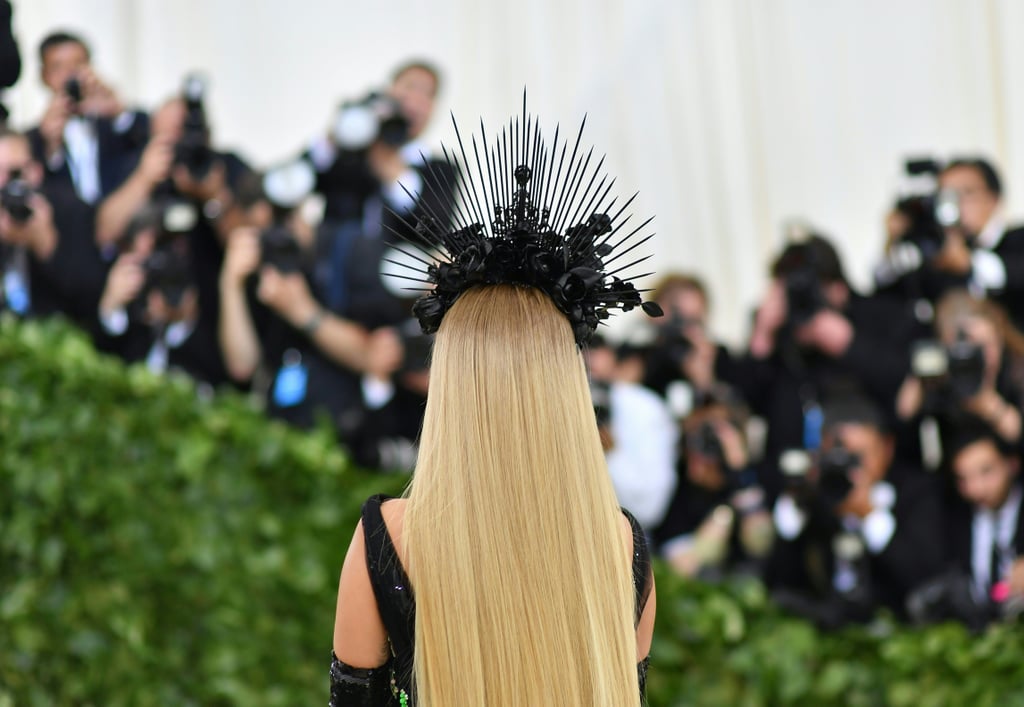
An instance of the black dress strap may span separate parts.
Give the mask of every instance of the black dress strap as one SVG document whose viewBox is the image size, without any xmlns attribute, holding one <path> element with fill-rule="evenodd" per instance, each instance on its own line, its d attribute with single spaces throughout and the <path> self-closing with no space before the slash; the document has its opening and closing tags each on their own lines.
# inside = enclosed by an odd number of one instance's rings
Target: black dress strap
<svg viewBox="0 0 1024 707">
<path fill-rule="evenodd" d="M 381 512 L 381 504 L 391 497 L 376 494 L 365 502 L 362 509 L 362 518 L 366 549 L 366 559 L 368 571 L 380 615 L 390 642 L 396 681 L 399 688 L 408 690 L 411 682 L 415 623 L 415 607 L 414 598 L 408 577 L 402 566 Z"/>
<path fill-rule="evenodd" d="M 627 509 L 621 508 L 622 512 L 628 520 L 632 529 L 633 539 L 633 547 L 632 570 L 636 601 L 636 623 L 638 624 L 650 594 L 653 583 L 650 554 L 645 532 L 636 519 Z"/>
</svg>

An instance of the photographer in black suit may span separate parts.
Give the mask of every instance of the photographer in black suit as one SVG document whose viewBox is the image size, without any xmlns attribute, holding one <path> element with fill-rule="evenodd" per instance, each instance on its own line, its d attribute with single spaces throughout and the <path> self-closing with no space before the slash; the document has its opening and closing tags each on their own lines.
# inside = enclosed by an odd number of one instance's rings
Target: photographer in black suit
<svg viewBox="0 0 1024 707">
<path fill-rule="evenodd" d="M 148 118 L 144 113 L 128 109 L 110 86 L 92 70 L 90 48 L 80 36 L 65 32 L 55 32 L 44 38 L 39 47 L 43 83 L 51 91 L 52 99 L 39 125 L 28 132 L 35 159 L 46 167 L 46 183 L 72 187 L 82 200 L 96 205 L 125 181 L 137 161 L 148 136 Z"/>
<path fill-rule="evenodd" d="M 662 555 L 676 571 L 683 575 L 713 578 L 729 573 L 760 574 L 762 563 L 770 550 L 774 534 L 769 508 L 755 470 L 750 463 L 745 434 L 747 411 L 726 386 L 718 386 L 712 394 L 699 401 L 695 410 L 682 421 L 676 466 L 678 481 L 675 492 L 664 518 L 654 535 Z"/>
<path fill-rule="evenodd" d="M 778 463 L 781 453 L 794 447 L 814 451 L 820 444 L 822 416 L 820 407 L 832 388 L 852 386 L 864 391 L 881 410 L 891 411 L 897 391 L 908 368 L 910 342 L 918 338 L 916 323 L 908 303 L 858 295 L 847 282 L 838 253 L 830 242 L 817 234 L 790 243 L 772 265 L 772 280 L 758 310 L 747 356 L 736 360 L 731 377 L 754 412 L 764 418 L 768 425 L 762 482 L 772 499 L 782 489 Z"/>
<path fill-rule="evenodd" d="M 317 170 L 317 191 L 325 197 L 324 228 L 318 239 L 316 278 L 331 310 L 372 330 L 397 324 L 409 317 L 408 301 L 394 296 L 380 277 L 381 263 L 400 233 L 405 238 L 415 238 L 414 226 L 425 217 L 447 222 L 451 215 L 441 205 L 454 187 L 456 176 L 446 161 L 430 157 L 427 148 L 419 140 L 432 115 L 441 80 L 436 69 L 425 62 L 410 62 L 397 69 L 387 92 L 343 105 L 329 134 L 315 140 L 306 154 Z"/>
<path fill-rule="evenodd" d="M 967 288 L 977 297 L 991 296 L 1008 311 L 1015 326 L 1024 329 L 1024 227 L 1009 226 L 1002 208 L 1002 182 L 994 165 L 980 157 L 956 158 L 943 166 L 930 161 L 922 161 L 914 168 L 936 174 L 935 192 L 922 198 L 904 200 L 888 219 L 889 242 L 887 258 L 876 272 L 876 284 L 880 290 L 935 302 L 950 289 Z"/>
<path fill-rule="evenodd" d="M 0 275 L 2 282 L 0 293 L 0 308 L 10 310 L 21 316 L 42 316 L 59 313 L 79 322 L 88 321 L 94 311 L 102 287 L 103 269 L 93 238 L 94 210 L 78 199 L 72 191 L 55 186 L 43 186 L 43 167 L 33 160 L 27 138 L 19 133 L 0 127 Z"/>
<path fill-rule="evenodd" d="M 156 200 L 142 208 L 133 220 L 119 244 L 120 253 L 109 272 L 96 312 L 93 328 L 98 349 L 116 354 L 128 362 L 143 362 L 156 374 L 172 370 L 184 371 L 196 380 L 215 386 L 225 382 L 226 376 L 217 343 L 213 316 L 204 315 L 191 249 L 191 236 L 200 217 L 195 206 L 185 201 L 168 197 Z"/>
<path fill-rule="evenodd" d="M 823 445 L 813 464 L 800 467 L 795 456 L 787 460 L 788 488 L 776 503 L 773 514 L 778 535 L 766 578 L 781 606 L 829 628 L 869 619 L 877 608 L 886 607 L 902 615 L 908 592 L 942 572 L 945 553 L 937 534 L 943 526 L 939 493 L 933 478 L 917 469 L 903 467 L 893 461 L 894 443 L 877 408 L 864 396 L 848 393 L 826 405 Z"/>
<path fill-rule="evenodd" d="M 1024 490 L 1020 477 L 1020 456 L 1013 450 L 1008 448 L 998 435 L 982 426 L 964 428 L 948 442 L 950 469 L 958 492 L 950 514 L 949 539 L 956 566 L 966 576 L 970 577 L 971 595 L 978 607 L 990 617 L 1020 613 L 1024 608 Z"/>
<path fill-rule="evenodd" d="M 733 379 L 733 359 L 726 347 L 715 340 L 710 329 L 710 298 L 704 282 L 697 276 L 680 273 L 666 273 L 654 288 L 653 297 L 666 315 L 657 325 L 650 325 L 653 330 L 653 339 L 643 355 L 643 384 L 664 397 L 677 417 L 687 414 L 694 400 L 709 393 L 717 382 L 731 383 Z"/>
</svg>

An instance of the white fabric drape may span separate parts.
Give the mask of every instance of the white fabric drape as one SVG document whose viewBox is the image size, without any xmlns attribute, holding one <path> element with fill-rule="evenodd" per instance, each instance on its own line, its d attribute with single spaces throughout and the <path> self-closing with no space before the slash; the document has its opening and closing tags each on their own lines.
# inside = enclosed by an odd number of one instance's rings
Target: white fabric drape
<svg viewBox="0 0 1024 707">
<path fill-rule="evenodd" d="M 374 3 L 289 0 L 14 0 L 15 22 L 26 64 L 21 82 L 8 96 L 17 125 L 35 124 L 47 101 L 38 81 L 37 42 L 48 31 L 61 26 L 81 32 L 94 44 L 94 64 L 128 99 L 149 107 L 176 91 L 185 71 L 202 68 L 211 78 L 210 109 L 219 143 L 233 146 L 261 167 L 287 157 L 326 125 L 337 102 L 385 82 L 390 68 L 409 56 L 430 57 L 444 68 L 447 82 L 430 138 L 450 139 L 449 108 L 469 127 L 481 114 L 491 128 L 518 109 L 525 85 L 531 109 L 547 122 L 573 126 L 588 112 L 587 141 L 608 153 L 607 167 L 626 197 L 637 189 L 636 216 L 656 214 L 653 267 L 696 270 L 710 281 L 718 331 L 738 341 L 763 286 L 767 263 L 782 241 L 781 225 L 787 218 L 805 218 L 836 238 L 854 281 L 867 284 L 871 264 L 881 248 L 881 223 L 905 155 L 984 153 L 1003 169 L 1010 216 L 1020 213 L 1024 184 L 1024 49 L 1012 34 L 1024 26 L 1024 4 L 1015 0 L 526 0 L 384 0 Z"/>
</svg>

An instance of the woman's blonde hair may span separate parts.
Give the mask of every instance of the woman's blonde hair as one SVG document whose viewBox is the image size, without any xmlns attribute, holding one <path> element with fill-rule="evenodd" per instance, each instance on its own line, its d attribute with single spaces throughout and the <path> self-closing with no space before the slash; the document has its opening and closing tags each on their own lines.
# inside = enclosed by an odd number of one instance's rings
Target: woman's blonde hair
<svg viewBox="0 0 1024 707">
<path fill-rule="evenodd" d="M 428 399 L 418 461 L 409 489 L 403 534 L 407 568 L 416 599 L 414 689 L 417 703 L 424 707 L 556 705 L 621 706 L 639 704 L 631 556 L 624 536 L 623 521 L 604 461 L 583 364 L 568 321 L 539 289 L 500 284 L 466 291 L 445 315 L 435 340 Z"/>
<path fill-rule="evenodd" d="M 1004 308 L 990 299 L 980 299 L 973 296 L 966 290 L 956 289 L 945 294 L 936 305 L 935 322 L 938 333 L 944 338 L 953 339 L 957 329 L 966 318 L 979 317 L 992 323 L 1000 336 L 1006 349 L 1012 357 L 1019 358 L 1024 357 L 1024 335 L 1013 325 Z"/>
</svg>

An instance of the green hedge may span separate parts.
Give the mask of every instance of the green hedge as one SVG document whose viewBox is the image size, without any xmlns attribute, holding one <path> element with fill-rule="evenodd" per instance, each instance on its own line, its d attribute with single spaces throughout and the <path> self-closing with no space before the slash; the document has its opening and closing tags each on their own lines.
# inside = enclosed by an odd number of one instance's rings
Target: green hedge
<svg viewBox="0 0 1024 707">
<path fill-rule="evenodd" d="M 58 323 L 24 325 L 0 319 L 0 707 L 51 705 L 324 705 L 337 574 L 362 501 L 373 492 L 398 493 L 405 478 L 368 475 L 351 468 L 326 429 L 304 435 L 267 422 L 238 395 L 201 402 L 184 380 L 163 380 L 95 354 L 85 339 Z M 778 616 L 757 583 L 712 587 L 686 583 L 658 568 L 659 612 L 650 682 L 651 705 L 997 705 L 1024 704 L 1024 631 L 1004 626 L 973 638 L 954 625 L 912 632 L 884 624 L 824 637 L 802 621 Z"/>
</svg>

